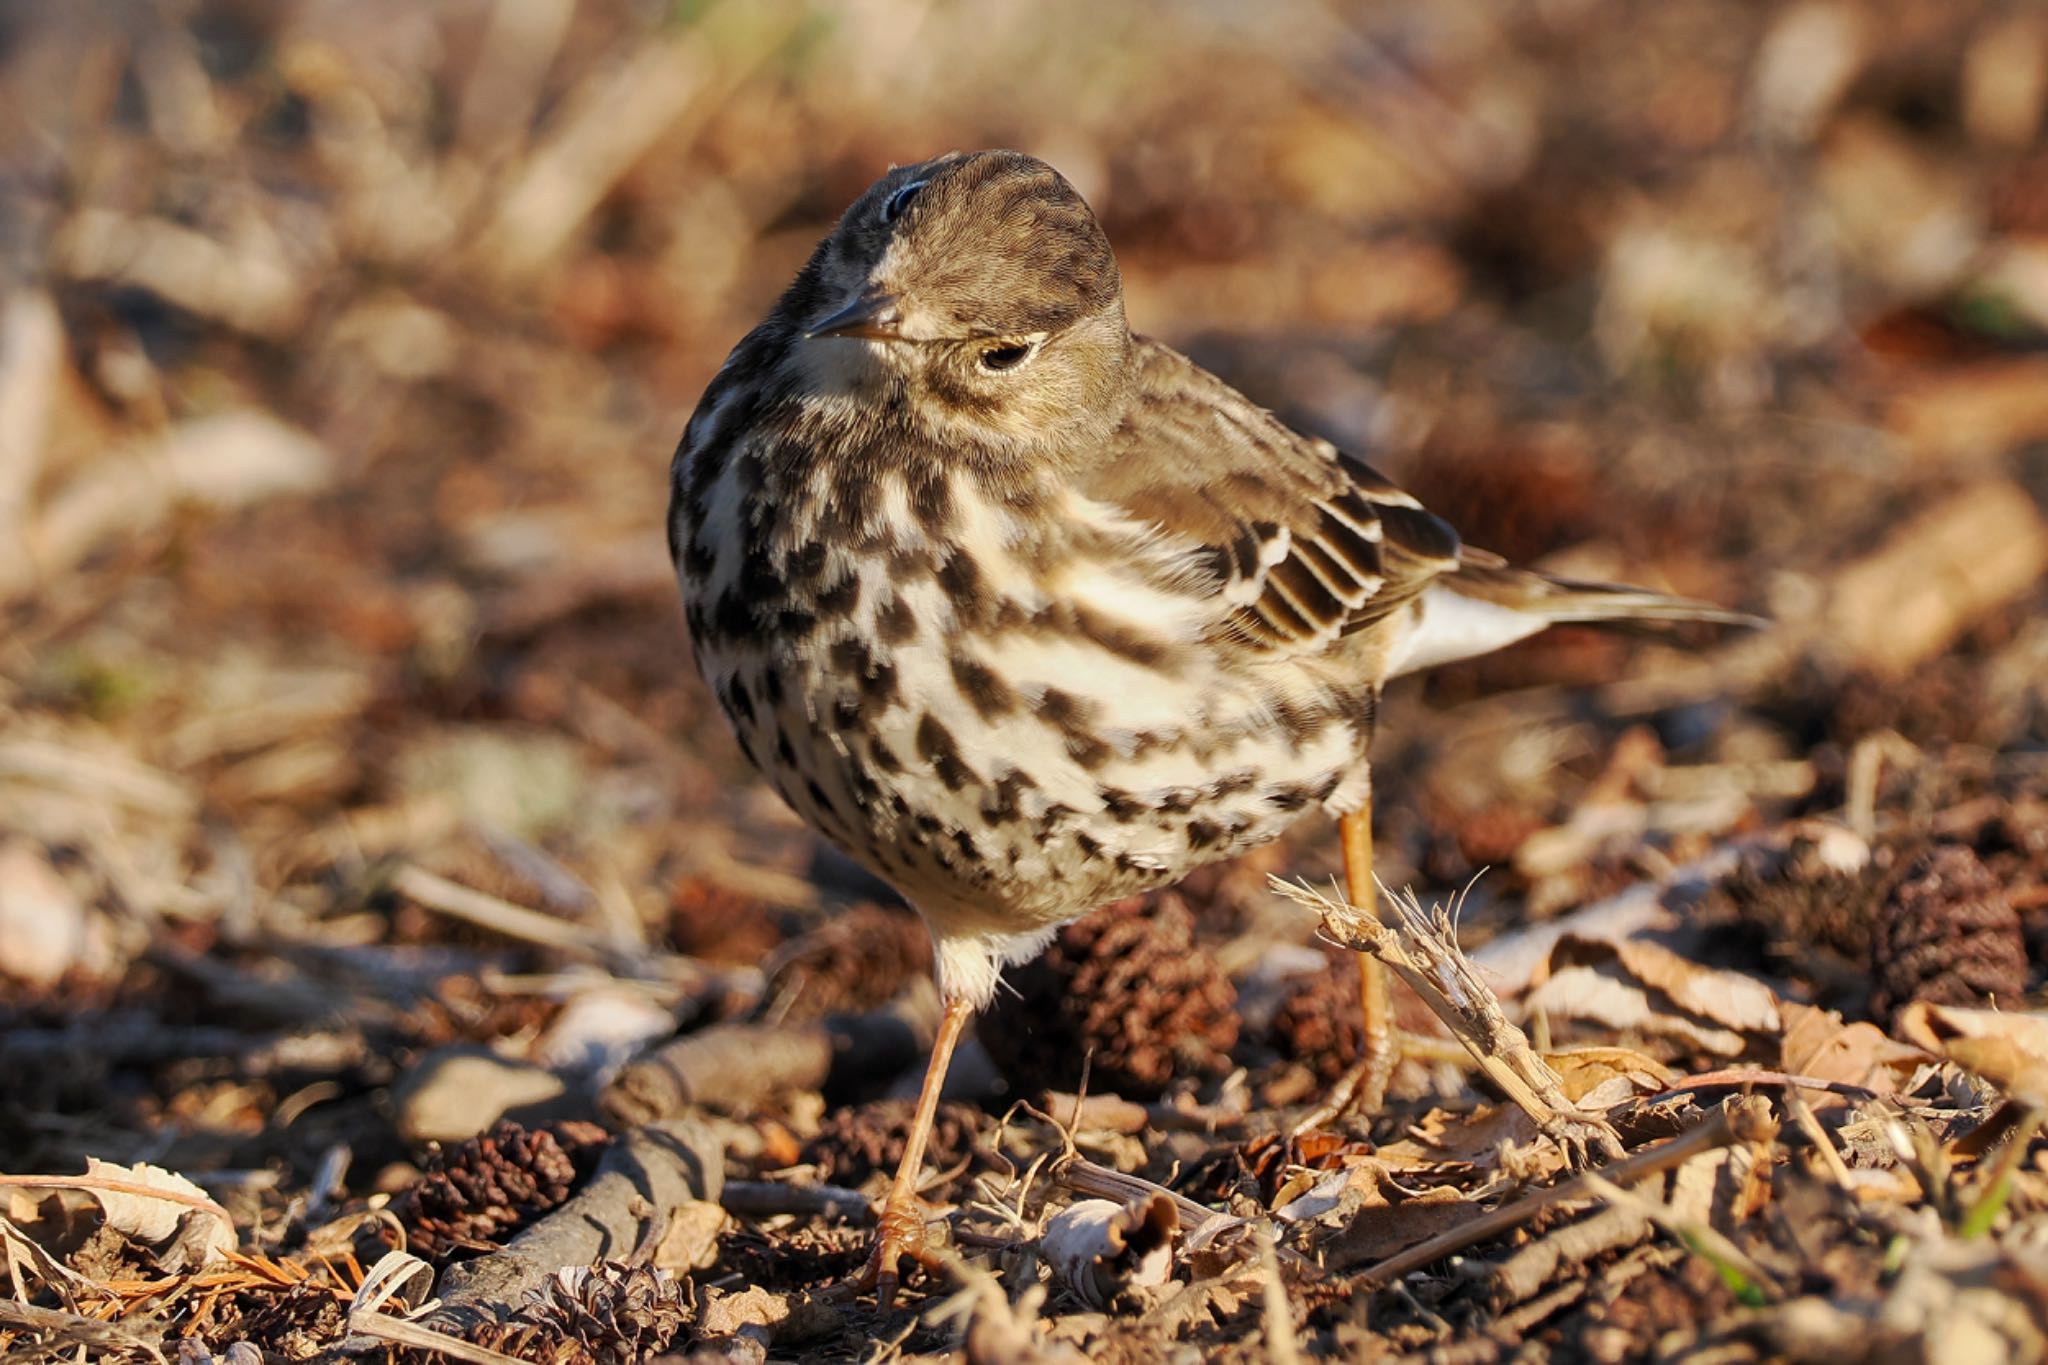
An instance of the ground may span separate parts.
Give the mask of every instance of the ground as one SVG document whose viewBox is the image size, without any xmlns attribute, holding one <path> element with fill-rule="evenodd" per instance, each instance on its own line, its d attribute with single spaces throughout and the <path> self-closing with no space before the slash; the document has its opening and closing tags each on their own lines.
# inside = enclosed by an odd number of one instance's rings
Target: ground
<svg viewBox="0 0 2048 1365">
<path fill-rule="evenodd" d="M 10 1359 L 424 1356 L 378 1283 L 447 1303 L 414 1326 L 534 1360 L 963 1354 L 974 1361 L 1331 1355 L 1467 1360 L 2042 1359 L 2048 1350 L 2047 1026 L 2048 745 L 2048 19 L 2025 7 L 1926 0 L 1744 5 L 1669 0 L 1226 7 L 918 4 L 170 0 L 0 9 L 0 1097 L 0 1348 Z M 800 827 L 744 765 L 695 678 L 661 534 L 669 454 L 700 389 L 844 206 L 887 164 L 986 144 L 1021 146 L 1058 164 L 1098 209 L 1121 260 L 1133 322 L 1403 481 L 1481 546 L 1564 573 L 1635 581 L 1768 615 L 1764 630 L 1664 641 L 1566 631 L 1396 688 L 1375 751 L 1381 877 L 1445 907 L 1497 1008 L 1459 997 L 1606 1129 L 1545 1130 L 1405 996 L 1412 1050 L 1384 1113 L 1304 1124 L 1358 1044 L 1349 955 L 1270 875 L 1328 886 L 1336 840 L 1319 818 L 1267 853 L 1070 930 L 962 1055 L 931 1166 L 953 1268 L 913 1278 L 893 1306 L 831 1300 L 896 1149 L 932 1014 L 917 922 Z"/>
</svg>

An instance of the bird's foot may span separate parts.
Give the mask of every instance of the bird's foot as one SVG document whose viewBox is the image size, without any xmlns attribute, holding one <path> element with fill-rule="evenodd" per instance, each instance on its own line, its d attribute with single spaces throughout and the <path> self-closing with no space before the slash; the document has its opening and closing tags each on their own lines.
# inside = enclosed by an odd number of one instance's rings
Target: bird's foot
<svg viewBox="0 0 2048 1365">
<path fill-rule="evenodd" d="M 928 1246 L 926 1209 L 915 1197 L 900 1200 L 892 1194 L 882 1208 L 875 1242 L 861 1270 L 834 1288 L 833 1297 L 847 1301 L 869 1292 L 875 1293 L 879 1309 L 887 1312 L 901 1282 L 901 1265 L 906 1259 L 935 1272 L 942 1267 L 939 1259 Z"/>
<path fill-rule="evenodd" d="M 1390 1043 L 1374 1048 L 1352 1066 L 1330 1091 L 1323 1103 L 1298 1120 L 1289 1133 L 1296 1136 L 1325 1129 L 1345 1118 L 1360 1118 L 1368 1123 L 1380 1113 L 1394 1071 L 1400 1060 L 1399 1047 Z"/>
</svg>

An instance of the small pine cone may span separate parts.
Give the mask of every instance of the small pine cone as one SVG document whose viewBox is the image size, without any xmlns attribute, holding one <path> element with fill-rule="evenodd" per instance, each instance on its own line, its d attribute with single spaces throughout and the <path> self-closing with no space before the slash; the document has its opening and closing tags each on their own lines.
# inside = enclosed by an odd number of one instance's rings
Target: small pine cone
<svg viewBox="0 0 2048 1365">
<path fill-rule="evenodd" d="M 904 1154 L 915 1107 L 911 1100 L 884 1100 L 837 1109 L 826 1116 L 819 1130 L 803 1147 L 802 1161 L 819 1166 L 827 1183 L 856 1187 L 877 1171 L 893 1173 Z M 937 1110 L 927 1147 L 927 1165 L 932 1169 L 947 1170 L 973 1154 L 979 1125 L 979 1111 L 968 1105 L 942 1100 Z"/>
<path fill-rule="evenodd" d="M 1283 1059 L 1306 1064 L 1324 1086 L 1338 1082 L 1362 1053 L 1363 1043 L 1363 1018 L 1357 971 L 1334 963 L 1326 970 L 1301 975 L 1289 987 L 1273 1017 L 1270 1029 L 1273 1046 Z"/>
<path fill-rule="evenodd" d="M 1238 1032 L 1235 989 L 1210 956 L 1194 944 L 1192 916 L 1175 896 L 1160 896 L 1122 900 L 1062 930 L 1045 954 L 1010 975 L 1015 994 L 1001 991 L 978 1032 L 983 1044 L 1012 1084 L 1024 1092 L 1076 1088 L 1091 1055 L 1090 1088 L 1139 1099 L 1159 1096 L 1176 1074 L 1222 1074 Z"/>
<path fill-rule="evenodd" d="M 624 1365 L 645 1360 L 668 1347 L 692 1321 L 695 1295 L 690 1281 L 651 1266 L 605 1261 L 593 1266 L 563 1267 L 532 1290 L 504 1323 L 482 1326 L 470 1339 L 524 1360 L 545 1360 L 567 1365 Z"/>
<path fill-rule="evenodd" d="M 595 1124 L 567 1121 L 534 1130 L 505 1119 L 488 1132 L 432 1154 L 420 1178 L 393 1201 L 392 1210 L 407 1227 L 411 1248 L 420 1255 L 437 1261 L 459 1246 L 490 1244 L 567 1199 L 580 1174 L 589 1167 L 609 1136 Z"/>
<path fill-rule="evenodd" d="M 1736 921 L 1770 944 L 1824 947 L 1858 963 L 1869 958 L 1881 908 L 1894 874 L 1887 866 L 1891 855 L 1882 852 L 1862 871 L 1849 872 L 1830 867 L 1813 845 L 1801 843 L 1782 860 L 1770 866 L 1743 865 L 1720 881 L 1715 890 L 1717 899 L 1733 911 Z"/>
<path fill-rule="evenodd" d="M 932 969 L 931 935 L 915 914 L 862 904 L 834 917 L 789 943 L 770 961 L 764 999 L 782 1008 L 782 1018 L 803 1021 L 834 1013 L 869 1010 L 888 1004 L 915 979 L 928 976 Z"/>
<path fill-rule="evenodd" d="M 607 1365 L 606 1361 L 555 1323 L 540 1325 L 515 1319 L 506 1322 L 486 1321 L 478 1323 L 467 1331 L 466 1339 L 472 1343 L 522 1361 L 542 1362 L 546 1365 Z"/>
<path fill-rule="evenodd" d="M 1886 1020 L 1914 1001 L 1966 1006 L 2018 999 L 2026 990 L 2027 958 L 2018 917 L 1997 879 L 1970 849 L 1958 844 L 1935 845 L 1916 859 L 1882 906 L 1872 947 L 1873 1013 Z"/>
</svg>

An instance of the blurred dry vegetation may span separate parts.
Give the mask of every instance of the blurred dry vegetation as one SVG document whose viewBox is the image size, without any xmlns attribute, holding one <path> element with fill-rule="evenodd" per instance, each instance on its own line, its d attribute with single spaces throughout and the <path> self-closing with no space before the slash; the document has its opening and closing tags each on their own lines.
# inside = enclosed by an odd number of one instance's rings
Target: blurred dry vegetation
<svg viewBox="0 0 2048 1365">
<path fill-rule="evenodd" d="M 2037 1031 L 2048 934 L 2048 9 L 1964 0 L 1440 0 L 1411 4 L 860 0 L 12 0 L 0 5 L 0 1328 L 4 1359 L 309 1359 L 340 1347 L 421 1360 L 364 1269 L 399 1243 L 438 1267 L 499 1245 L 668 1131 L 688 1135 L 692 1197 L 645 1238 L 456 1323 L 472 1359 L 874 1358 L 877 1349 L 1006 1361 L 1325 1354 L 1452 1359 L 2043 1359 L 2048 1350 L 2048 1046 Z M 1486 547 L 1579 575 L 1634 580 L 1771 614 L 1771 629 L 1695 652 L 1569 631 L 1400 689 L 1379 748 L 1381 875 L 1441 896 L 1472 881 L 1462 924 L 1508 1006 L 1556 1054 L 1572 1098 L 1606 1105 L 1635 1160 L 1680 1132 L 1706 1145 L 1630 1187 L 1570 1185 L 1562 1151 L 1447 1061 L 1405 1069 L 1386 1118 L 1288 1136 L 1357 1044 L 1345 974 L 1262 878 L 1334 866 L 1320 820 L 1265 858 L 1085 925 L 1020 984 L 1003 1045 L 965 1058 L 934 1154 L 965 1288 L 924 1280 L 890 1315 L 809 1295 L 859 1261 L 862 1184 L 892 1161 L 931 1008 L 917 926 L 805 833 L 742 765 L 693 677 L 661 534 L 668 455 L 698 391 L 847 202 L 890 162 L 986 144 L 1024 147 L 1058 164 L 1099 210 L 1123 265 L 1131 314 L 1293 421 L 1367 454 Z M 1155 1245 L 1075 1272 L 1048 1226 L 1077 1193 L 1111 1194 Z"/>
</svg>

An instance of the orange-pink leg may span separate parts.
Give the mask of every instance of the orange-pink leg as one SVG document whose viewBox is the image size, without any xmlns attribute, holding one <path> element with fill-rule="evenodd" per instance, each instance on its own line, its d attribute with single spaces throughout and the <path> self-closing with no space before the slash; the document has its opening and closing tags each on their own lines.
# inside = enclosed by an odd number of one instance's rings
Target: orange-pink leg
<svg viewBox="0 0 2048 1365">
<path fill-rule="evenodd" d="M 1384 1101 L 1386 1089 L 1400 1054 L 1394 1029 L 1388 977 L 1383 963 L 1366 952 L 1357 956 L 1363 1021 L 1361 1054 L 1357 1066 L 1361 1076 L 1353 1092 L 1351 1108 L 1366 1114 L 1376 1113 Z M 1376 915 L 1378 888 L 1373 869 L 1373 841 L 1370 804 L 1340 820 L 1340 833 L 1347 897 L 1354 907 Z"/>
<path fill-rule="evenodd" d="M 926 1211 L 917 1194 L 926 1148 L 952 1053 L 974 1009 L 965 1001 L 947 1002 L 924 1078 L 906 1149 L 881 1212 L 877 1237 L 863 1270 L 844 1287 L 852 1293 L 873 1289 L 882 1308 L 888 1307 L 900 1282 L 898 1266 L 906 1257 L 931 1266 L 926 1247 Z"/>
<path fill-rule="evenodd" d="M 1318 1128 L 1348 1113 L 1375 1114 L 1380 1108 L 1400 1052 L 1393 1025 L 1389 983 L 1384 964 L 1367 953 L 1357 954 L 1363 1024 L 1360 1057 L 1320 1105 L 1299 1123 L 1298 1132 Z M 1353 906 L 1369 914 L 1376 914 L 1378 888 L 1373 872 L 1373 842 L 1369 805 L 1340 819 L 1339 828 L 1347 898 Z"/>
</svg>

